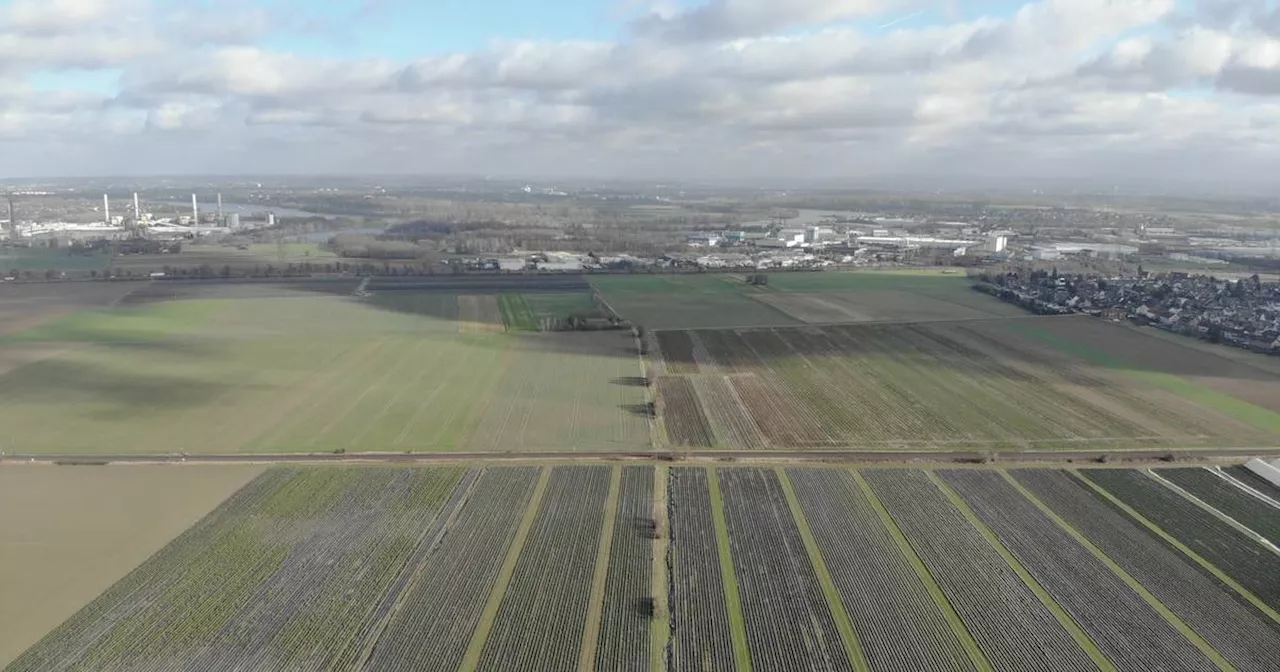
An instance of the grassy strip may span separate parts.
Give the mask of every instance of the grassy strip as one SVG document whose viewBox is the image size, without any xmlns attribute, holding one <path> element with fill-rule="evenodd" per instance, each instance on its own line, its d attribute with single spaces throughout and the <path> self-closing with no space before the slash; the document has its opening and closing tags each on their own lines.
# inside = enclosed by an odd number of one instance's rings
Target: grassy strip
<svg viewBox="0 0 1280 672">
<path fill-rule="evenodd" d="M 724 503 L 716 469 L 708 466 L 707 472 L 718 551 L 724 587 L 726 604 L 734 647 L 737 669 L 742 672 L 750 672 L 752 668 L 738 583 L 732 559 L 730 541 L 724 509 Z"/>
<path fill-rule="evenodd" d="M 835 587 L 820 550 L 817 545 L 794 490 L 793 486 L 783 466 L 777 466 L 775 470 L 802 538 L 813 568 L 820 582 L 825 597 L 840 634 L 849 659 L 855 670 L 868 672 L 869 668 L 850 618 Z"/>
<path fill-rule="evenodd" d="M 653 491 L 653 506 L 656 536 L 653 545 L 652 597 L 654 606 L 651 629 L 650 672 L 666 672 L 668 668 L 667 650 L 670 634 L 668 559 L 670 544 L 669 498 L 668 494 L 669 468 L 659 464 L 655 469 L 655 479 Z"/>
<path fill-rule="evenodd" d="M 1247 600 L 1273 621 L 1280 623 L 1280 615 L 1268 605 L 1214 565 L 1146 518 L 1136 510 L 1078 471 L 1070 471 L 1076 479 L 1127 514 L 1134 520 L 1183 553 L 1209 572 L 1215 577 Z"/>
<path fill-rule="evenodd" d="M 606 585 L 615 523 L 617 516 L 622 473 L 620 466 L 612 466 L 611 477 L 602 531 L 599 544 L 592 585 L 591 599 L 584 629 L 579 666 L 579 670 L 594 670 L 596 666 L 596 656 L 601 625 L 601 619 L 604 608 Z"/>
<path fill-rule="evenodd" d="M 1112 560 L 1108 556 L 1015 479 L 1006 471 L 1000 470 L 1001 476 L 1042 512 L 1080 544 L 1088 550 L 1144 599 L 1151 607 L 1206 655 L 1217 667 L 1225 672 L 1235 672 L 1236 668 L 1229 663 L 1225 658 L 1132 576 Z"/>
<path fill-rule="evenodd" d="M 952 504 L 1004 559 L 1007 563 L 1068 632 L 1073 639 L 1103 672 L 1118 672 L 1116 667 L 1072 618 L 1017 560 L 992 531 L 984 525 L 963 499 L 933 472 L 929 470 L 928 477 Z"/>
<path fill-rule="evenodd" d="M 993 668 L 960 616 L 933 577 L 927 567 L 917 554 L 906 537 L 861 474 L 854 469 L 850 473 L 868 501 L 877 512 L 885 528 L 893 538 L 899 550 L 912 566 L 939 608 L 971 660 L 979 672 L 991 672 Z"/>
<path fill-rule="evenodd" d="M 481 655 L 495 621 L 501 603 L 511 579 L 519 557 L 534 521 L 538 515 L 551 473 L 551 468 L 544 466 L 522 520 L 505 558 L 484 610 L 481 615 L 477 629 L 473 635 L 460 666 L 460 672 L 471 672 L 477 669 Z"/>
<path fill-rule="evenodd" d="M 1122 360 L 1108 353 L 1081 345 L 1058 337 L 1041 329 L 1026 325 L 1010 325 L 1013 330 L 1096 365 L 1119 371 L 1125 376 L 1167 391 L 1209 409 L 1270 433 L 1280 433 L 1280 414 L 1270 410 L 1214 390 L 1200 386 L 1180 376 L 1161 372 L 1141 370 L 1131 367 Z"/>
<path fill-rule="evenodd" d="M 503 322 L 507 332 L 532 331 L 539 331 L 538 321 L 523 295 L 517 294 L 501 294 L 499 298 L 499 306 Z"/>
</svg>

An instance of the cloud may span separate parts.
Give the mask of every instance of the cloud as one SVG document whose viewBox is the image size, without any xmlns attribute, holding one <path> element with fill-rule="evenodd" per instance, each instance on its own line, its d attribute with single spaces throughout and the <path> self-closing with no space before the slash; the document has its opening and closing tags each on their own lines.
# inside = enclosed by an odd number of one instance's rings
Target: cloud
<svg viewBox="0 0 1280 672">
<path fill-rule="evenodd" d="M 1218 177 L 1280 166 L 1276 118 L 1280 97 L 1280 42 L 1275 35 L 1276 10 L 1265 3 L 1222 0 L 1185 10 L 1173 0 L 1037 0 L 1009 14 L 939 24 L 938 0 L 712 0 L 691 8 L 661 7 L 624 21 L 621 38 L 592 40 L 498 39 L 470 50 L 405 59 L 323 56 L 272 48 L 265 39 L 284 31 L 320 40 L 333 19 L 308 15 L 303 4 L 255 6 L 247 0 L 152 2 L 148 0 L 18 0 L 0 11 L 0 77 L 10 94 L 0 100 L 0 144 L 25 170 L 57 173 L 95 170 L 127 152 L 136 165 L 208 172 L 272 169 L 286 172 L 401 171 L 547 172 L 666 177 L 873 177 L 892 172 L 929 171 L 952 175 L 1108 174 L 1145 164 L 1152 175 L 1180 171 L 1169 158 L 1183 152 L 1185 165 L 1223 165 Z M 119 90 L 76 89 L 74 72 L 106 72 Z M 374 3 L 351 11 L 392 23 L 402 3 Z M 63 91 L 50 91 L 38 75 L 67 73 Z M 932 22 L 877 26 L 919 10 Z"/>
<path fill-rule="evenodd" d="M 878 15 L 888 10 L 909 7 L 913 4 L 897 0 L 790 0 L 783 2 L 772 0 L 709 0 L 706 4 L 684 11 L 672 11 L 668 9 L 653 11 L 633 21 L 633 30 L 642 35 L 680 41 L 695 41 L 718 40 L 765 35 L 776 31 L 805 25 L 822 24 L 854 17 Z"/>
</svg>

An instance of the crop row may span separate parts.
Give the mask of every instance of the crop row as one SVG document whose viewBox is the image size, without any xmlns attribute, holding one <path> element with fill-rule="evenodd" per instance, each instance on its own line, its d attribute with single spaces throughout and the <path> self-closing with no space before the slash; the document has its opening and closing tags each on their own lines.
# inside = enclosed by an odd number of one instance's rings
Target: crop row
<svg viewBox="0 0 1280 672">
<path fill-rule="evenodd" d="M 714 442 L 714 437 L 707 419 L 700 404 L 696 393 L 689 379 L 684 377 L 662 376 L 657 380 L 657 391 L 660 404 L 659 409 L 670 440 L 674 445 L 710 447 Z"/>
<path fill-rule="evenodd" d="M 599 672 L 643 672 L 649 669 L 650 620 L 653 616 L 652 585 L 653 553 L 652 542 L 654 533 L 653 504 L 654 468 L 645 466 L 629 466 L 623 468 L 605 588 L 605 599 L 597 645 L 595 669 Z"/>
<path fill-rule="evenodd" d="M 687 331 L 657 331 L 656 334 L 660 351 L 664 362 L 666 371 L 673 374 L 698 373 L 698 365 L 694 358 L 693 343 Z"/>
<path fill-rule="evenodd" d="M 443 537 L 433 544 L 427 557 L 420 565 L 415 564 L 405 567 L 413 583 L 405 589 L 366 662 L 365 669 L 384 670 L 456 670 L 461 662 L 500 569 L 501 564 L 533 492 L 540 471 L 535 468 L 485 469 L 455 519 L 449 524 Z"/>
<path fill-rule="evenodd" d="M 1005 559 L 931 481 L 923 471 L 895 470 L 866 470 L 865 475 L 877 498 L 882 502 L 925 564 L 989 660 L 997 669 L 1051 672 L 1097 669 L 1094 663 Z"/>
<path fill-rule="evenodd" d="M 1253 495 L 1207 468 L 1159 469 L 1160 476 L 1172 482 L 1222 513 L 1276 544 L 1280 544 L 1280 509 Z"/>
<path fill-rule="evenodd" d="M 952 324 L 920 325 L 863 325 L 670 332 L 670 345 L 664 344 L 669 370 L 685 372 L 716 370 L 727 374 L 746 408 L 746 417 L 775 419 L 758 425 L 773 445 L 793 447 L 862 444 L 958 444 L 1014 446 L 1061 441 L 1103 444 L 1167 442 L 1214 433 L 1214 428 L 1185 413 L 1176 413 L 1139 393 L 1093 374 L 1064 357 L 1049 361 L 1013 347 L 1007 338 Z M 747 391 L 747 376 L 758 377 L 768 392 Z"/>
<path fill-rule="evenodd" d="M 675 468 L 670 471 L 669 496 L 669 513 L 671 529 L 671 542 L 669 559 L 671 630 L 669 668 L 674 672 L 731 672 L 736 669 L 728 609 L 726 605 L 709 487 L 706 470 L 699 468 Z"/>
<path fill-rule="evenodd" d="M 836 588 L 853 624 L 870 668 L 890 672 L 937 672 L 974 669 L 962 645 L 924 583 L 902 552 L 849 472 L 826 469 L 787 469 L 799 501 Z"/>
<path fill-rule="evenodd" d="M 939 472 L 940 477 L 962 496 L 972 510 L 1029 573 L 1094 641 L 1105 656 L 1120 670 L 1176 669 L 1209 672 L 1217 668 L 1117 574 L 1021 494 L 996 471 L 950 470 Z"/>
<path fill-rule="evenodd" d="M 1280 487 L 1263 478 L 1244 466 L 1235 466 L 1222 469 L 1224 473 L 1250 488 L 1276 501 L 1280 501 Z"/>
<path fill-rule="evenodd" d="M 488 670 L 573 670 L 578 664 L 592 589 L 592 583 L 609 490 L 610 471 L 608 467 L 574 467 L 553 468 L 542 504 L 516 566 L 481 654 L 479 667 Z"/>
<path fill-rule="evenodd" d="M 420 470 L 372 469 L 334 470 L 272 470 L 232 498 L 239 500 L 207 517 L 206 521 L 152 558 L 121 583 L 126 589 L 105 594 L 14 664 L 14 670 L 86 668 L 215 670 L 220 669 L 324 669 L 339 660 L 419 543 L 422 527 L 431 523 L 462 474 L 458 469 Z"/>
<path fill-rule="evenodd" d="M 765 670 L 853 670 L 849 659 L 776 472 L 765 469 L 731 468 L 718 470 L 722 491 L 733 562 L 740 586 L 743 612 L 753 668 Z"/>
<path fill-rule="evenodd" d="M 1250 591 L 1273 609 L 1280 608 L 1280 582 L 1276 581 L 1276 569 L 1280 556 L 1211 514 L 1177 492 L 1139 471 L 1108 469 L 1090 469 L 1081 472 L 1086 478 L 1100 486 Z"/>
<path fill-rule="evenodd" d="M 737 392 L 727 377 L 707 375 L 693 378 L 692 381 L 699 400 L 714 433 L 718 438 L 717 444 L 748 448 L 757 448 L 766 445 L 767 441 L 755 421 L 749 414 Z"/>
<path fill-rule="evenodd" d="M 1273 669 L 1280 656 L 1280 626 L 1262 616 L 1253 606 L 1233 598 L 1230 589 L 1211 575 L 1197 571 L 1180 553 L 1157 538 L 1144 534 L 1138 525 L 1121 512 L 1100 503 L 1087 488 L 1066 473 L 1044 469 L 1027 469 L 1011 472 L 1015 479 L 1149 591 L 1229 662 L 1242 672 L 1262 672 Z"/>
</svg>

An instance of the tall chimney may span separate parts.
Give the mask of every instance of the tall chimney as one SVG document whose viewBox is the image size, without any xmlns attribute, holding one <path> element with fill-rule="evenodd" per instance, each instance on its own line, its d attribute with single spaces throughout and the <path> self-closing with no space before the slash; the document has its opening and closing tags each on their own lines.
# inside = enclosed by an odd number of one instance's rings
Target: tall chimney
<svg viewBox="0 0 1280 672">
<path fill-rule="evenodd" d="M 110 226 L 112 223 L 110 213 L 109 199 L 108 195 L 104 193 L 103 197 L 104 209 L 104 221 L 106 225 Z"/>
<path fill-rule="evenodd" d="M 16 231 L 16 222 L 14 214 L 14 202 L 12 194 L 7 194 L 9 226 L 11 231 Z"/>
<path fill-rule="evenodd" d="M 134 210 L 134 218 L 135 224 L 139 224 L 141 221 L 141 214 L 139 205 L 139 201 L 137 192 L 133 192 Z"/>
<path fill-rule="evenodd" d="M 193 220 L 193 225 L 199 226 L 199 216 L 197 199 L 196 194 L 193 193 L 192 196 Z"/>
<path fill-rule="evenodd" d="M 222 194 L 218 192 L 217 197 L 217 225 L 222 227 L 224 220 L 223 208 L 222 199 Z"/>
</svg>

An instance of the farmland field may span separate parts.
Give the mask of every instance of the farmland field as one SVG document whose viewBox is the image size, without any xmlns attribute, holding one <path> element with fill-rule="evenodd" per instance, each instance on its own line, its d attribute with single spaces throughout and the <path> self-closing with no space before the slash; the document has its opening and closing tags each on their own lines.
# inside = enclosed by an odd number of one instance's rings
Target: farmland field
<svg viewBox="0 0 1280 672">
<path fill-rule="evenodd" d="M 1087 330 L 1104 324 L 1084 316 L 1055 318 L 1030 317 L 908 323 L 670 331 L 656 331 L 655 367 L 666 374 L 658 379 L 658 409 L 671 444 L 744 448 L 824 448 L 853 446 L 865 449 L 930 450 L 944 447 L 995 450 L 1075 448 L 1102 449 L 1173 446 L 1269 445 L 1280 439 L 1280 414 L 1248 401 L 1280 387 L 1280 377 L 1258 369 L 1240 370 L 1233 389 L 1250 393 L 1235 397 L 1174 373 L 1128 370 L 1054 347 L 1040 335 Z M 1185 365 L 1172 352 L 1166 366 L 1173 372 Z"/>
<path fill-rule="evenodd" d="M 261 472 L 261 467 L 246 465 L 183 467 L 140 465 L 111 467 L 0 469 L 0 596 L 0 668 L 202 517 L 226 497 Z"/>
<path fill-rule="evenodd" d="M 117 307 L 73 308 L 0 336 L 0 451 L 8 453 L 138 453 L 513 450 L 537 448 L 634 449 L 649 444 L 644 388 L 624 383 L 641 374 L 629 332 L 505 334 L 494 283 L 462 283 L 459 291 L 384 289 L 369 282 L 371 296 L 351 297 L 356 283 L 315 282 L 206 285 L 173 282 L 137 286 Z M 38 316 L 18 296 L 8 302 L 0 293 L 0 307 Z M 121 286 L 81 283 L 90 289 Z"/>
<path fill-rule="evenodd" d="M 217 507 L 182 533 L 174 529 L 111 562 L 136 562 L 156 551 L 98 596 L 60 625 L 47 619 L 23 625 L 26 639 L 4 632 L 12 655 L 12 671 L 90 669 L 624 670 L 851 669 L 891 672 L 1066 670 L 1271 670 L 1280 651 L 1280 620 L 1264 589 L 1280 558 L 1247 536 L 1228 544 L 1200 539 L 1222 532 L 1195 520 L 1201 508 L 1145 470 L 943 469 L 805 467 L 600 465 L 504 466 L 461 464 L 437 467 L 4 467 L 0 485 L 15 477 L 49 487 L 48 473 L 62 480 L 60 492 L 28 487 L 21 500 L 26 511 L 68 497 L 77 480 L 156 471 L 201 477 L 191 503 Z M 655 537 L 666 531 L 654 518 L 672 522 L 663 557 L 655 558 Z M 6 581 L 31 575 L 32 568 L 6 566 Z M 30 605 L 50 594 L 36 585 L 40 595 L 14 592 Z M 55 564 L 39 573 L 76 572 L 74 565 Z M 1242 567 L 1254 567 L 1253 581 L 1234 580 Z M 174 518 L 184 525 L 200 513 L 192 508 Z M 96 513 L 84 522 L 119 526 Z M 85 498 L 101 499 L 101 488 L 86 488 Z M 219 505 L 212 503 L 247 481 Z"/>
</svg>

